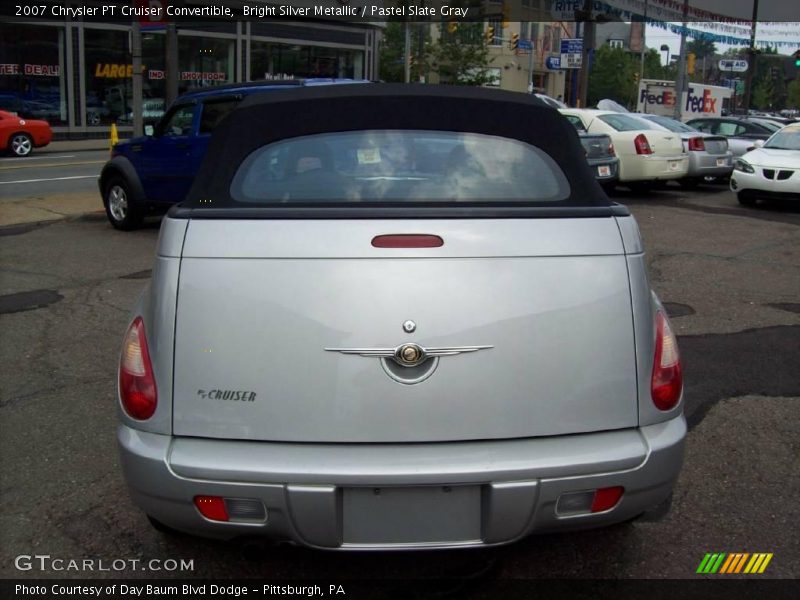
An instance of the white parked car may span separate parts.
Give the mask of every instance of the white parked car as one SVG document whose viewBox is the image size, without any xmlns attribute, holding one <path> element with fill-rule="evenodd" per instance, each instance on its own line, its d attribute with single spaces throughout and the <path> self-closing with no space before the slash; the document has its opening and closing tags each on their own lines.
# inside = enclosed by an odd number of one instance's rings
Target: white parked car
<svg viewBox="0 0 800 600">
<path fill-rule="evenodd" d="M 734 162 L 734 170 L 730 182 L 731 190 L 735 192 L 740 203 L 744 205 L 754 205 L 758 199 L 767 199 L 771 198 L 800 200 L 800 124 L 793 124 L 785 127 L 770 137 L 762 146 L 743 155 Z"/>
<path fill-rule="evenodd" d="M 586 109 L 559 109 L 561 113 L 577 128 L 592 133 L 605 133 L 611 137 L 616 153 L 620 160 L 619 182 L 630 187 L 642 188 L 657 180 L 681 179 L 687 175 L 689 164 L 688 156 L 684 149 L 680 135 L 627 114 L 609 111 Z"/>
</svg>

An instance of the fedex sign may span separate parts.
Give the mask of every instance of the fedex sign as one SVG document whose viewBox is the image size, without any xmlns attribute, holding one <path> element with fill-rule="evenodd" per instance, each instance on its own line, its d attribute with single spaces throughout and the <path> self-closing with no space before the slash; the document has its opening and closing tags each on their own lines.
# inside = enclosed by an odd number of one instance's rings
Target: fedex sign
<svg viewBox="0 0 800 600">
<path fill-rule="evenodd" d="M 680 100 L 675 92 L 674 82 L 657 80 L 642 80 L 639 87 L 637 111 L 647 113 L 673 117 L 676 106 L 680 102 L 681 113 L 685 120 L 699 115 L 714 116 L 721 116 L 723 105 L 723 99 L 731 97 L 732 89 L 695 83 L 688 83 L 688 90 L 683 93 Z"/>
<path fill-rule="evenodd" d="M 639 104 L 644 103 L 648 105 L 669 106 L 675 106 L 676 97 L 673 89 L 665 89 L 656 93 L 652 93 L 647 89 L 641 89 L 640 92 Z"/>
<path fill-rule="evenodd" d="M 684 109 L 685 112 L 696 113 L 717 113 L 716 105 L 717 99 L 712 94 L 710 89 L 703 89 L 702 94 L 698 96 L 694 95 L 694 87 L 689 87 L 685 104 Z"/>
</svg>

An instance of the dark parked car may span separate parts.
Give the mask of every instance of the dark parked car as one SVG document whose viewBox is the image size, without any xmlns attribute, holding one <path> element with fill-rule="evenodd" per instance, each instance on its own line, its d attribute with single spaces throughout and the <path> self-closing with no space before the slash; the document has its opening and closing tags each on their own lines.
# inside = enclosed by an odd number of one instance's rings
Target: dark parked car
<svg viewBox="0 0 800 600">
<path fill-rule="evenodd" d="M 360 82 L 342 79 L 298 79 L 241 83 L 202 89 L 186 93 L 174 102 L 155 127 L 146 127 L 147 135 L 120 142 L 114 146 L 111 158 L 102 171 L 98 182 L 107 216 L 113 226 L 122 230 L 134 229 L 140 225 L 144 217 L 150 214 L 161 214 L 174 204 L 182 201 L 188 191 L 204 157 L 212 131 L 246 96 L 256 93 L 290 89 L 298 87 Z"/>
<path fill-rule="evenodd" d="M 588 133 L 579 117 L 572 115 L 565 115 L 566 119 L 576 128 L 586 155 L 587 161 L 597 181 L 605 188 L 610 189 L 614 187 L 619 178 L 619 159 L 616 155 L 611 138 L 606 134 Z"/>
<path fill-rule="evenodd" d="M 774 133 L 772 129 L 750 118 L 740 117 L 703 117 L 686 121 L 688 125 L 702 132 L 727 137 L 729 147 L 734 158 L 741 156 L 752 148 L 755 141 L 760 140 L 765 141 Z"/>
</svg>

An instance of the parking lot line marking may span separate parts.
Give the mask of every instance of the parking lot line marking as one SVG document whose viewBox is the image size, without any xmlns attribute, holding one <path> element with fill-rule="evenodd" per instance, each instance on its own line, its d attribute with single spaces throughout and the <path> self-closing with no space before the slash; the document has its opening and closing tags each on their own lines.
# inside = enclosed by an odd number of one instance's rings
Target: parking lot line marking
<svg viewBox="0 0 800 600">
<path fill-rule="evenodd" d="M 51 181 L 68 180 L 80 179 L 89 178 L 97 178 L 99 175 L 83 175 L 81 176 L 71 176 L 54 178 L 32 179 L 28 180 L 6 181 L 0 181 L 0 185 L 7 184 L 13 184 L 30 183 Z"/>
<path fill-rule="evenodd" d="M 102 164 L 108 161 L 104 160 L 100 160 L 98 161 L 85 161 L 66 163 L 38 164 L 30 164 L 14 166 L 8 166 L 0 167 L 0 171 L 24 169 L 27 168 L 37 168 L 60 167 L 97 164 Z"/>
<path fill-rule="evenodd" d="M 48 156 L 20 157 L 16 157 L 0 159 L 0 163 L 7 162 L 13 162 L 24 161 L 26 162 L 34 160 L 60 159 L 67 158 L 73 158 L 77 155 L 58 155 L 56 156 Z"/>
</svg>

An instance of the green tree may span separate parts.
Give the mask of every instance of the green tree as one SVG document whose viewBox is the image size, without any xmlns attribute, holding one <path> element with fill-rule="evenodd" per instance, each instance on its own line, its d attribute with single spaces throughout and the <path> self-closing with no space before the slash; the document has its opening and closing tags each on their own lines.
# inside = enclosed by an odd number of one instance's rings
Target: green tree
<svg viewBox="0 0 800 600">
<path fill-rule="evenodd" d="M 634 74 L 639 72 L 638 56 L 632 55 L 621 48 L 613 48 L 608 45 L 603 45 L 595 52 L 592 69 L 590 75 L 587 101 L 589 105 L 596 105 L 601 99 L 611 99 L 623 105 L 630 105 L 635 97 L 637 87 L 634 80 Z M 647 74 L 647 58 L 646 60 L 646 76 Z"/>
<path fill-rule="evenodd" d="M 787 97 L 786 108 L 795 109 L 800 109 L 800 76 L 791 81 L 787 87 Z"/>
<path fill-rule="evenodd" d="M 695 54 L 698 60 L 700 61 L 704 58 L 712 58 L 717 52 L 715 42 L 706 38 L 699 38 L 701 39 L 692 40 L 687 43 L 687 52 L 691 52 Z"/>
<path fill-rule="evenodd" d="M 379 69 L 380 79 L 387 82 L 403 82 L 405 78 L 405 34 L 406 22 L 389 21 L 384 31 L 379 50 Z M 412 60 L 411 81 L 419 81 L 420 76 L 426 75 L 426 61 L 420 60 L 419 53 L 420 37 L 423 37 L 423 45 L 425 56 L 430 50 L 430 42 L 427 25 L 415 23 L 409 23 L 410 43 Z"/>
<path fill-rule="evenodd" d="M 774 92 L 772 82 L 767 79 L 762 79 L 754 84 L 753 91 L 751 97 L 751 107 L 759 109 L 769 109 L 772 105 L 772 99 Z"/>
<path fill-rule="evenodd" d="M 441 82 L 456 85 L 471 85 L 476 86 L 488 84 L 494 79 L 488 67 L 490 62 L 489 51 L 484 35 L 483 24 L 479 22 L 460 22 L 454 32 L 447 31 L 446 23 L 441 24 L 441 34 L 437 43 L 431 45 L 427 57 L 427 68 L 431 71 L 437 73 Z"/>
</svg>

